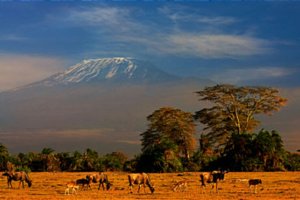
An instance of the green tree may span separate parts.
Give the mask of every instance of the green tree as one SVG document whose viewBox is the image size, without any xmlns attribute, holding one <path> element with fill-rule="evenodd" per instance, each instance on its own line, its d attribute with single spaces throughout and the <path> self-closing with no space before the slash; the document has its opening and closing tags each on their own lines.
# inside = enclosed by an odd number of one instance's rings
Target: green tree
<svg viewBox="0 0 300 200">
<path fill-rule="evenodd" d="M 253 136 L 249 134 L 232 134 L 230 138 L 225 147 L 220 160 L 224 163 L 226 164 L 225 168 L 236 171 L 255 171 L 260 167 L 256 165 L 259 163 L 259 160 L 255 160 L 253 156 Z"/>
<path fill-rule="evenodd" d="M 231 134 L 235 133 L 240 134 L 245 133 L 249 133 L 261 123 L 254 117 L 259 114 L 270 114 L 274 111 L 277 111 L 287 103 L 287 99 L 280 97 L 277 89 L 266 87 L 239 87 L 231 85 L 215 85 L 217 86 L 207 87 L 201 91 L 195 92 L 201 97 L 200 101 L 209 101 L 213 107 L 201 109 L 195 113 L 195 119 L 198 120 L 205 125 L 204 131 L 207 131 L 207 135 L 210 139 L 211 142 L 217 145 L 224 145 L 229 139 Z"/>
<path fill-rule="evenodd" d="M 89 148 L 87 148 L 83 154 L 82 157 L 83 163 L 83 167 L 85 171 L 95 171 L 96 168 L 96 164 L 98 160 L 98 153 L 96 151 Z"/>
<path fill-rule="evenodd" d="M 71 171 L 72 159 L 72 157 L 70 153 L 68 152 L 61 152 L 57 154 L 57 157 L 59 161 L 60 165 L 60 170 L 63 171 Z"/>
<path fill-rule="evenodd" d="M 74 151 L 72 157 L 71 171 L 82 171 L 84 168 L 84 164 L 83 155 L 78 151 Z"/>
<path fill-rule="evenodd" d="M 264 169 L 268 171 L 279 170 L 284 170 L 284 159 L 285 161 L 286 152 L 284 149 L 283 142 L 280 135 L 275 131 L 271 131 L 271 134 L 270 132 L 263 129 L 257 134 L 253 142 L 254 152 L 255 150 L 255 155 L 258 156 L 263 163 L 264 167 Z"/>
<path fill-rule="evenodd" d="M 219 160 L 219 166 L 223 165 L 223 167 L 236 171 L 272 171 L 285 170 L 284 164 L 286 159 L 286 152 L 283 147 L 283 143 L 281 138 L 279 134 L 275 131 L 270 132 L 263 129 L 259 133 L 249 134 L 232 134 L 224 149 L 224 150 Z"/>
<path fill-rule="evenodd" d="M 45 161 L 41 153 L 30 152 L 26 154 L 26 156 L 29 162 L 29 167 L 31 170 L 32 171 L 45 171 L 46 167 Z"/>
<path fill-rule="evenodd" d="M 150 115 L 146 118 L 150 122 L 148 128 L 145 132 L 141 134 L 142 138 L 142 150 L 143 152 L 147 151 L 150 152 L 158 147 L 155 146 L 161 146 L 162 144 L 171 143 L 175 144 L 177 147 L 177 154 L 184 157 L 188 160 L 190 158 L 191 152 L 193 152 L 195 148 L 195 125 L 192 113 L 182 111 L 182 110 L 169 107 L 164 107 L 155 111 Z"/>
<path fill-rule="evenodd" d="M 51 148 L 43 148 L 41 152 L 41 158 L 43 161 L 43 165 L 44 165 L 43 169 L 45 169 L 42 171 L 60 171 L 60 166 L 59 159 L 56 157 L 55 150 Z"/>
<path fill-rule="evenodd" d="M 113 152 L 109 154 L 106 154 L 103 159 L 103 164 L 106 172 L 107 171 L 119 171 L 123 170 L 123 167 L 128 158 L 127 157 L 124 153 L 120 152 Z"/>
<path fill-rule="evenodd" d="M 297 153 L 293 153 L 287 152 L 287 153 L 284 163 L 286 169 L 290 171 L 300 171 L 300 155 Z"/>
<path fill-rule="evenodd" d="M 9 153 L 7 147 L 0 143 L 0 170 L 2 171 L 6 169 L 6 165 L 9 157 Z"/>
</svg>

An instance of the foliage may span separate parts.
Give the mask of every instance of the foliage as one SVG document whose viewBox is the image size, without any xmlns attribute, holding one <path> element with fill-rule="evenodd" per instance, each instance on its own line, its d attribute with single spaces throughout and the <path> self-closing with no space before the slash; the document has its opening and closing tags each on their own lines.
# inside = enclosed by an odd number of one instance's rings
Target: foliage
<svg viewBox="0 0 300 200">
<path fill-rule="evenodd" d="M 109 154 L 106 154 L 103 158 L 103 162 L 102 162 L 104 166 L 104 170 L 107 171 L 122 171 L 123 169 L 123 167 L 128 158 L 127 157 L 124 153 L 120 152 L 113 152 Z"/>
<path fill-rule="evenodd" d="M 149 122 L 148 128 L 145 132 L 141 134 L 142 138 L 142 154 L 139 158 L 137 166 L 137 170 L 157 172 L 183 171 L 182 159 L 188 161 L 195 148 L 195 125 L 192 113 L 186 112 L 179 109 L 168 107 L 164 107 L 155 111 L 146 118 Z"/>
<path fill-rule="evenodd" d="M 155 111 L 150 115 L 146 118 L 150 122 L 148 128 L 145 132 L 141 134 L 142 138 L 142 151 L 149 151 L 157 146 L 164 145 L 168 143 L 171 143 L 175 145 L 177 149 L 176 154 L 181 155 L 188 159 L 195 148 L 195 141 L 194 137 L 195 133 L 195 125 L 193 120 L 193 116 L 191 113 L 182 111 L 179 109 L 168 107 L 164 107 Z"/>
<path fill-rule="evenodd" d="M 8 160 L 9 155 L 8 150 L 4 145 L 0 143 L 0 170 L 2 171 L 6 169 L 6 164 Z"/>
<path fill-rule="evenodd" d="M 283 147 L 283 144 L 280 135 L 275 131 L 270 132 L 265 130 L 261 130 L 258 134 L 233 134 L 226 145 L 223 155 L 220 157 L 219 162 L 223 167 L 235 171 L 272 171 L 285 170 L 284 163 L 286 152 Z"/>
<path fill-rule="evenodd" d="M 196 92 L 202 101 L 208 101 L 214 105 L 210 108 L 205 108 L 195 113 L 195 119 L 198 120 L 205 125 L 204 131 L 208 131 L 207 135 L 209 136 L 210 141 L 218 146 L 226 144 L 232 133 L 236 133 L 239 134 L 248 133 L 254 130 L 260 123 L 255 117 L 255 115 L 262 114 L 270 114 L 274 111 L 278 111 L 283 106 L 284 106 L 287 100 L 278 95 L 278 90 L 267 87 L 239 87 L 231 85 L 218 85 L 211 87 L 206 87 L 204 90 Z"/>
<path fill-rule="evenodd" d="M 170 150 L 167 151 L 169 151 L 168 155 L 166 155 L 166 151 L 164 147 L 162 146 L 156 146 L 156 148 L 149 150 L 144 151 L 137 159 L 136 171 L 139 172 L 144 172 L 142 171 L 149 172 L 169 172 L 182 171 L 183 169 L 182 164 L 179 158 L 175 156 L 174 155 Z"/>
<path fill-rule="evenodd" d="M 300 171 L 300 155 L 297 153 L 292 153 L 288 152 L 286 156 L 285 162 L 284 165 L 287 170 L 292 171 Z"/>
</svg>

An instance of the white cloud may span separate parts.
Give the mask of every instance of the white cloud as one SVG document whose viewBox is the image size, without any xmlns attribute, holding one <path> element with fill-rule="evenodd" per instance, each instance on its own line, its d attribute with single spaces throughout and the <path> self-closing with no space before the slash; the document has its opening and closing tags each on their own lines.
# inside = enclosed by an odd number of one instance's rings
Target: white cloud
<svg viewBox="0 0 300 200">
<path fill-rule="evenodd" d="M 119 24 L 119 21 L 122 21 L 123 17 L 126 17 L 128 14 L 126 10 L 116 8 L 112 7 L 107 7 L 103 8 L 97 7 L 99 8 L 95 8 L 83 10 L 72 10 L 70 13 L 69 20 L 76 21 L 83 21 L 90 24 L 91 25 L 99 25 L 99 23 L 108 24 Z"/>
<path fill-rule="evenodd" d="M 268 40 L 256 38 L 255 36 L 250 36 L 246 34 L 232 34 L 224 31 L 218 25 L 229 25 L 239 21 L 232 17 L 216 16 L 201 16 L 197 14 L 191 14 L 182 11 L 178 12 L 174 11 L 169 8 L 162 8 L 160 12 L 175 22 L 168 24 L 167 28 L 158 23 L 154 23 L 144 24 L 134 14 L 134 9 L 114 7 L 98 7 L 86 9 L 76 10 L 71 10 L 66 20 L 70 22 L 82 26 L 92 26 L 90 30 L 98 31 L 101 43 L 104 37 L 113 43 L 119 42 L 133 46 L 136 45 L 140 48 L 147 50 L 151 53 L 166 54 L 173 54 L 183 56 L 191 56 L 209 59 L 228 58 L 239 58 L 247 56 L 266 54 L 272 52 L 271 44 Z M 182 24 L 201 23 L 201 30 L 195 33 L 196 29 L 189 30 L 183 26 L 178 26 L 177 22 Z M 102 34 L 106 31 L 106 35 Z M 145 15 L 148 13 L 141 13 Z"/>
<path fill-rule="evenodd" d="M 129 9 L 113 7 L 96 7 L 96 8 L 76 10 L 71 10 L 68 17 L 67 16 L 66 20 L 72 23 L 76 23 L 80 25 L 83 25 L 94 26 L 92 27 L 98 30 L 108 30 L 114 32 L 114 31 L 118 32 L 123 31 L 131 31 L 134 29 L 138 28 L 143 25 L 137 23 L 131 19 L 131 13 Z"/>
<path fill-rule="evenodd" d="M 18 55 L 14 55 L 2 54 L 0 57 L 0 91 L 12 89 L 22 86 L 47 77 L 62 70 L 62 68 L 64 65 L 64 61 L 60 59 L 56 58 L 41 57 L 35 56 Z"/>
<path fill-rule="evenodd" d="M 199 8 L 195 8 L 198 10 L 197 11 L 196 13 L 194 8 L 192 8 L 184 6 L 177 6 L 173 7 L 167 6 L 165 6 L 158 9 L 160 13 L 161 13 L 171 20 L 175 23 L 199 23 L 203 25 L 217 26 L 224 25 L 230 25 L 239 22 L 240 20 L 230 16 L 219 16 L 211 14 L 210 16 L 207 16 L 203 14 L 204 13 L 199 14 Z"/>
<path fill-rule="evenodd" d="M 238 22 L 238 20 L 232 17 L 216 16 L 210 16 L 193 15 L 178 13 L 174 13 L 167 16 L 175 23 L 186 22 L 192 22 L 204 24 L 213 26 L 228 25 Z"/>
<path fill-rule="evenodd" d="M 188 34 L 182 34 L 172 35 L 168 37 L 168 43 L 167 48 L 163 48 L 166 52 L 182 54 L 191 55 L 198 57 L 207 58 L 235 58 L 243 56 L 250 56 L 268 53 L 271 49 L 267 47 L 268 42 L 264 40 L 246 36 L 232 35 L 226 35 L 218 34 L 220 35 L 200 34 Z"/>
<path fill-rule="evenodd" d="M 211 79 L 219 82 L 223 82 L 228 83 L 235 84 L 241 81 L 245 81 L 258 80 L 269 78 L 273 78 L 285 76 L 290 74 L 294 71 L 283 67 L 257 67 L 252 69 L 248 68 L 230 69 L 222 71 L 222 73 L 213 75 Z"/>
</svg>

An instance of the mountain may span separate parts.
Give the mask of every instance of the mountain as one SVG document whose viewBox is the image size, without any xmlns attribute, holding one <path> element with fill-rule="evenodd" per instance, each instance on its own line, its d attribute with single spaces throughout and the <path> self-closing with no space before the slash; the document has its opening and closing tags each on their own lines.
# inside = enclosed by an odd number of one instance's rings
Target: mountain
<svg viewBox="0 0 300 200">
<path fill-rule="evenodd" d="M 81 150 L 87 148 L 92 148 L 101 152 L 122 151 L 132 155 L 140 151 L 140 133 L 145 131 L 147 123 L 146 117 L 155 110 L 165 106 L 171 106 L 187 111 L 194 112 L 201 106 L 194 92 L 200 90 L 205 86 L 212 85 L 212 81 L 206 79 L 184 78 L 171 75 L 157 68 L 150 63 L 130 58 L 105 58 L 85 60 L 73 66 L 62 72 L 45 79 L 17 89 L 0 93 L 0 141 L 7 146 L 13 152 L 39 150 L 45 147 L 50 147 L 58 151 L 66 151 Z"/>
<path fill-rule="evenodd" d="M 153 65 L 151 63 L 131 58 L 114 57 L 116 58 L 111 58 L 91 59 L 85 60 L 71 67 L 65 71 L 61 73 L 56 74 L 40 82 L 32 84 L 33 86 L 40 85 L 48 86 L 61 85 L 67 85 L 85 83 L 96 83 L 103 82 L 101 83 L 109 82 L 110 84 L 123 83 L 153 83 L 178 80 L 180 78 L 167 73 L 157 68 Z"/>
</svg>

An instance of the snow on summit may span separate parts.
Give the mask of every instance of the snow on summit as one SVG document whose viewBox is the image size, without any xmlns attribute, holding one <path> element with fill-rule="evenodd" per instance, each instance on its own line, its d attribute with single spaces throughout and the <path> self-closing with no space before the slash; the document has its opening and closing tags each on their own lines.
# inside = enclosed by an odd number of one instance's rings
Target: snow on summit
<svg viewBox="0 0 300 200">
<path fill-rule="evenodd" d="M 94 59 L 84 60 L 80 63 L 73 66 L 64 72 L 57 75 L 54 80 L 65 83 L 70 83 L 87 82 L 100 77 L 106 79 L 112 78 L 117 75 L 121 75 L 126 76 L 129 78 L 131 77 L 136 67 L 136 63 L 134 63 L 132 59 L 126 58 L 105 58 L 101 59 Z"/>
<path fill-rule="evenodd" d="M 84 83 L 98 81 L 112 81 L 116 82 L 125 81 L 145 82 L 150 81 L 165 80 L 169 80 L 174 77 L 158 69 L 151 64 L 150 63 L 131 58 L 117 57 L 112 58 L 88 59 L 83 60 L 79 63 L 72 66 L 65 71 L 54 75 L 43 81 L 41 83 L 49 86 L 53 85 L 62 84 L 66 85 L 74 83 Z"/>
</svg>

